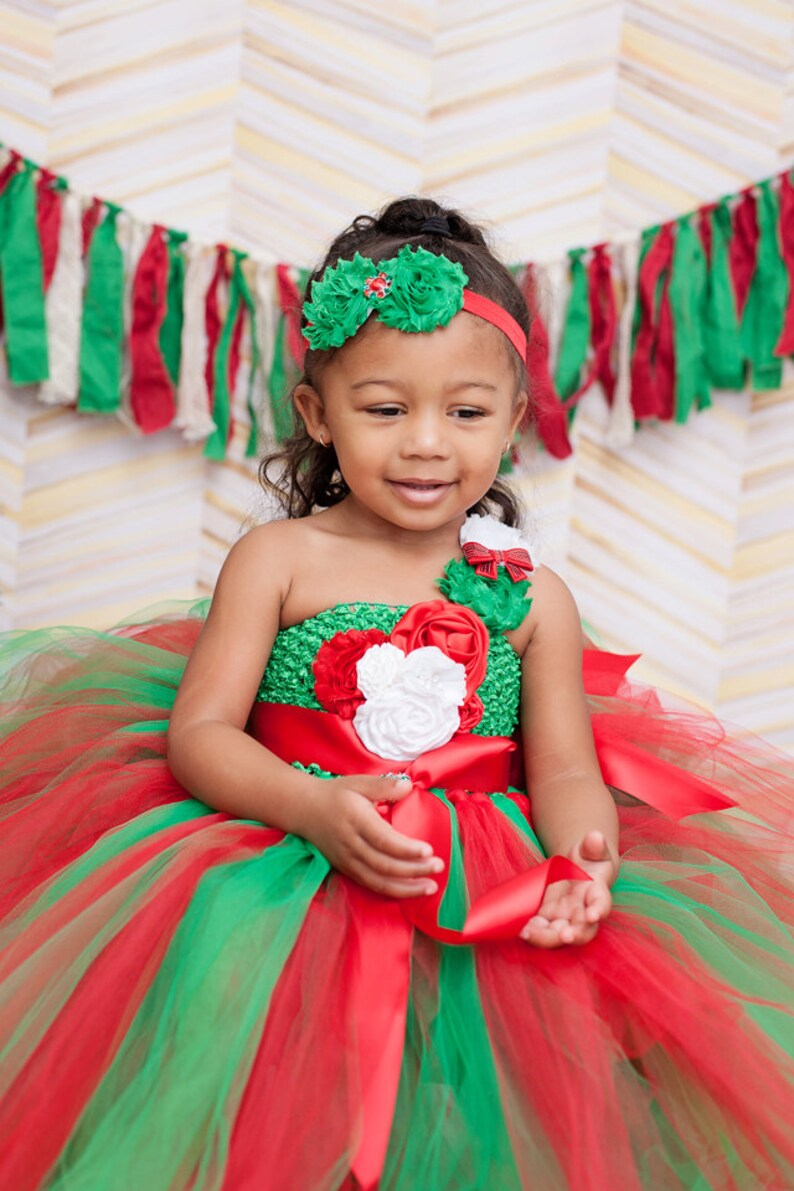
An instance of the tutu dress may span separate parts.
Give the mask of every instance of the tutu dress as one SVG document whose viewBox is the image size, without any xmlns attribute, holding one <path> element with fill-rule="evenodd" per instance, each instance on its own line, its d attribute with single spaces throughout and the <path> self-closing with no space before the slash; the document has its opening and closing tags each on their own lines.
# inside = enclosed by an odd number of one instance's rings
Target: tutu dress
<svg viewBox="0 0 794 1191">
<path fill-rule="evenodd" d="M 516 741 L 521 667 L 504 633 L 526 610 L 528 581 L 510 575 L 504 557 L 496 567 L 456 559 L 444 572 L 439 599 L 408 607 L 342 604 L 278 632 L 248 729 L 286 761 L 320 775 L 406 771 L 415 779 L 412 795 L 384 811 L 401 830 L 429 839 L 448 863 L 437 895 L 399 901 L 376 895 L 340 874 L 304 839 L 211 810 L 179 787 L 165 760 L 166 727 L 179 680 L 206 613 L 206 602 L 158 612 L 105 633 L 66 629 L 9 634 L 4 640 L 0 949 L 0 1186 L 18 1191 L 322 1191 L 378 1187 L 392 1191 L 585 1191 L 794 1188 L 791 938 L 794 762 L 759 742 L 731 736 L 712 718 L 670 705 L 626 676 L 631 659 L 590 650 L 585 675 L 599 759 L 620 811 L 622 861 L 611 914 L 588 945 L 539 951 L 515 937 L 545 882 L 569 873 L 569 861 L 547 859 L 533 830 Z M 407 761 L 399 742 L 436 739 L 453 678 L 466 679 L 457 732 Z M 394 740 L 392 760 L 364 744 Z M 430 667 L 399 670 L 419 650 Z M 358 686 L 358 660 L 377 659 Z"/>
</svg>

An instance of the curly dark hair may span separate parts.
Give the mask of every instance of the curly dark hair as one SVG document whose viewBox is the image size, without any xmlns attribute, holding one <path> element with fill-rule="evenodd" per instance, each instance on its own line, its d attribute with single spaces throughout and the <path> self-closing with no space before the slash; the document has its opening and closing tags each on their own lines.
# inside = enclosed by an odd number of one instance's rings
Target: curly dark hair
<svg viewBox="0 0 794 1191">
<path fill-rule="evenodd" d="M 312 283 L 340 259 L 351 259 L 356 252 L 375 260 L 393 257 L 406 242 L 446 256 L 449 260 L 459 262 L 468 276 L 468 288 L 500 304 L 529 336 L 530 319 L 524 297 L 510 270 L 498 260 L 489 247 L 483 230 L 458 212 L 426 197 L 410 196 L 390 202 L 377 215 L 358 215 L 349 227 L 334 239 L 325 257 L 308 279 L 303 298 L 309 297 Z M 293 420 L 293 434 L 277 449 L 264 457 L 259 466 L 259 480 L 267 493 L 274 495 L 289 518 L 308 516 L 316 507 L 329 507 L 343 500 L 349 490 L 340 472 L 333 443 L 324 448 L 309 436 L 294 403 L 294 388 L 290 398 Z M 511 527 L 520 523 L 520 506 L 514 493 L 499 477 L 470 513 L 493 513 Z M 322 367 L 338 349 L 306 349 L 303 374 L 298 383 L 318 388 Z M 509 350 L 516 372 L 516 395 L 527 388 L 526 366 L 513 349 Z M 422 225 L 432 216 L 445 218 L 452 236 L 434 231 L 420 232 Z"/>
</svg>

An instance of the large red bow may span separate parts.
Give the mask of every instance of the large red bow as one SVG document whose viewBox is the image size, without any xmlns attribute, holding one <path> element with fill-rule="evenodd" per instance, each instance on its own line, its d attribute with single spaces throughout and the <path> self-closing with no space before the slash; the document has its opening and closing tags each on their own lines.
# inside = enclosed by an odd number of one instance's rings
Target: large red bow
<svg viewBox="0 0 794 1191">
<path fill-rule="evenodd" d="M 489 579 L 495 579 L 497 576 L 498 564 L 503 563 L 513 582 L 526 579 L 534 567 L 528 552 L 525 548 L 512 548 L 505 550 L 491 549 L 471 540 L 463 545 L 463 552 L 465 560 L 474 567 L 477 574 Z"/>
</svg>

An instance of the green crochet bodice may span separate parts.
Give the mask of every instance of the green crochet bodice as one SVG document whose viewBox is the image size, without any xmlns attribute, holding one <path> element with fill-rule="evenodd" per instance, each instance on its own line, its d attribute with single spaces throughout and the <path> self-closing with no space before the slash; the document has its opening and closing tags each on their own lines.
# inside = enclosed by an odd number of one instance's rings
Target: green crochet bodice
<svg viewBox="0 0 794 1191">
<path fill-rule="evenodd" d="M 320 710 L 321 706 L 315 697 L 312 664 L 321 645 L 339 632 L 377 628 L 388 634 L 407 610 L 407 606 L 392 606 L 375 603 L 355 603 L 336 606 L 280 631 L 277 635 L 257 697 L 261 701 L 287 704 Z M 504 635 L 491 631 L 487 673 L 477 692 L 484 706 L 483 718 L 473 729 L 474 734 L 486 736 L 511 735 L 517 726 L 520 690 L 520 661 Z"/>
</svg>

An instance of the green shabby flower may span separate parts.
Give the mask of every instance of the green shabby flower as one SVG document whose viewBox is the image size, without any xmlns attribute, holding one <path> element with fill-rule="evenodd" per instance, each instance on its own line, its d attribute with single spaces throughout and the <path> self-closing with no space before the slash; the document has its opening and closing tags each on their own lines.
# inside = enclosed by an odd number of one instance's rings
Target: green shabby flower
<svg viewBox="0 0 794 1191">
<path fill-rule="evenodd" d="M 517 628 L 522 623 L 530 608 L 532 600 L 526 596 L 531 583 L 525 579 L 514 583 L 505 570 L 499 569 L 496 579 L 491 580 L 476 574 L 475 570 L 464 560 L 452 560 L 447 565 L 438 585 L 443 594 L 453 602 L 467 606 L 479 616 L 491 631 L 500 632 Z"/>
<path fill-rule="evenodd" d="M 372 261 L 356 253 L 352 260 L 339 260 L 336 265 L 327 269 L 320 280 L 313 282 L 311 289 L 311 300 L 304 303 L 303 312 L 309 324 L 304 330 L 304 335 L 311 348 L 323 350 L 340 346 L 357 332 L 372 312 L 374 302 L 364 294 L 364 290 L 367 280 L 378 272 Z"/>
<path fill-rule="evenodd" d="M 406 244 L 394 258 L 379 262 L 377 268 L 393 278 L 391 289 L 377 305 L 377 315 L 384 324 L 408 332 L 429 332 L 440 326 L 446 326 L 463 305 L 463 289 L 469 279 L 460 264 L 420 247 L 414 248 Z"/>
</svg>

